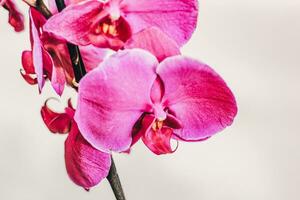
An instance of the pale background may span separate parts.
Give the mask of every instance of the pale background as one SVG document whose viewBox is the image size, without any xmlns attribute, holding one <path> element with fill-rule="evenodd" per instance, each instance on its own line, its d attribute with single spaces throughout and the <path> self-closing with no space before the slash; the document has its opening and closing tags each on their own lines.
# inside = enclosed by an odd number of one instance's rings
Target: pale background
<svg viewBox="0 0 300 200">
<path fill-rule="evenodd" d="M 213 66 L 225 79 L 235 94 L 239 105 L 239 112 L 234 125 L 204 143 L 181 143 L 177 152 L 171 155 L 157 157 L 145 148 L 140 142 L 130 155 L 114 155 L 117 166 L 128 200 L 281 200 L 300 200 L 300 132 L 299 128 L 300 102 L 300 0 L 200 0 L 200 11 L 198 28 L 190 41 L 183 51 L 184 54 L 201 60 Z M 108 183 L 104 181 L 88 193 L 70 181 L 65 171 L 64 160 L 64 136 L 53 135 L 44 126 L 39 113 L 40 107 L 46 98 L 55 95 L 47 86 L 43 95 L 39 96 L 36 88 L 26 84 L 19 74 L 21 51 L 29 48 L 28 29 L 20 34 L 15 34 L 6 22 L 8 14 L 1 8 L 0 13 L 0 61 L 0 87 L 1 91 L 0 106 L 0 200 L 51 200 L 55 199 L 90 200 L 113 200 L 114 198 Z M 64 100 L 69 96 L 72 92 L 64 94 Z"/>
</svg>

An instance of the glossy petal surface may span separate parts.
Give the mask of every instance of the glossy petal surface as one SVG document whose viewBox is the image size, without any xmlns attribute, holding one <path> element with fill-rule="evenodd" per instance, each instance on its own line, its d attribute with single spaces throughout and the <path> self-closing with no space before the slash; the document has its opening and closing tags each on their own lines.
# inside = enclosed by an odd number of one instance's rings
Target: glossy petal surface
<svg viewBox="0 0 300 200">
<path fill-rule="evenodd" d="M 75 122 L 74 123 L 69 134 L 65 143 L 65 160 L 67 172 L 72 181 L 78 185 L 88 189 L 96 185 L 107 176 L 110 168 L 111 163 L 111 159 L 110 154 L 104 153 L 92 147 L 81 135 Z"/>
<path fill-rule="evenodd" d="M 129 0 L 125 0 L 121 3 L 124 5 L 123 11 L 126 18 L 132 29 L 132 33 L 136 33 L 146 28 L 154 26 L 160 29 L 173 39 L 181 46 L 190 38 L 196 27 L 198 11 L 198 5 L 197 0 L 141 0 L 137 1 Z"/>
<path fill-rule="evenodd" d="M 72 43 L 80 45 L 86 45 L 90 44 L 90 40 L 88 36 L 90 32 L 90 29 L 96 19 L 99 15 L 102 9 L 102 3 L 98 1 L 87 1 L 80 4 L 75 4 L 71 5 L 66 8 L 61 12 L 55 15 L 48 20 L 43 29 L 47 32 L 52 33 L 57 36 L 67 40 Z"/>
<path fill-rule="evenodd" d="M 111 150 L 116 151 L 126 151 L 130 146 L 132 140 L 131 135 L 133 127 L 136 122 L 145 111 L 149 111 L 151 107 L 150 91 L 153 83 L 156 77 L 155 68 L 158 63 L 157 58 L 145 51 L 136 49 L 134 50 L 128 50 L 120 51 L 104 61 L 99 67 L 89 73 L 81 80 L 79 88 L 79 97 L 77 110 L 75 116 L 78 126 L 84 138 L 96 148 L 107 152 Z"/>
<path fill-rule="evenodd" d="M 72 117 L 66 113 L 59 113 L 55 112 L 48 107 L 47 102 L 49 101 L 46 101 L 44 105 L 41 109 L 41 115 L 43 120 L 45 124 L 52 133 L 57 133 L 64 134 L 69 132 L 71 127 Z"/>
<path fill-rule="evenodd" d="M 208 66 L 195 60 L 179 56 L 175 56 L 165 60 L 158 66 L 157 71 L 164 84 L 165 92 L 162 102 L 175 116 L 181 123 L 182 127 L 181 131 L 177 132 L 178 136 L 184 140 L 200 140 L 209 137 L 222 130 L 227 126 L 231 125 L 236 114 L 237 110 L 235 99 L 232 93 L 220 76 Z"/>
<path fill-rule="evenodd" d="M 87 45 L 89 46 L 82 46 L 79 48 L 81 53 L 84 64 L 87 71 L 88 72 L 97 67 L 103 60 L 106 56 L 109 51 L 108 49 L 100 48 L 96 47 L 92 45 Z"/>
<path fill-rule="evenodd" d="M 45 20 L 35 9 L 31 8 L 29 13 L 30 19 L 30 33 L 32 40 L 32 46 L 33 62 L 35 70 L 36 75 L 37 73 L 37 79 L 40 92 L 41 91 L 43 87 L 45 82 L 43 68 L 44 63 L 43 62 L 43 53 L 44 55 L 42 44 L 40 39 L 40 35 L 39 28 L 44 24 Z"/>
<path fill-rule="evenodd" d="M 157 28 L 155 27 L 151 27 L 153 28 L 146 29 L 132 36 L 132 38 L 125 44 L 125 48 L 131 49 L 132 48 L 139 48 L 144 49 L 150 52 L 157 57 L 158 60 L 161 61 L 168 57 L 178 55 L 180 55 L 180 52 L 179 47 L 175 41 L 174 41 L 169 37 Z"/>
<path fill-rule="evenodd" d="M 9 11 L 9 17 L 8 21 L 11 26 L 13 27 L 16 32 L 20 32 L 20 31 L 24 30 L 24 17 L 22 13 L 19 10 L 15 4 L 16 3 L 12 0 L 4 0 L 6 1 L 1 1 L 0 4 L 1 5 Z"/>
</svg>

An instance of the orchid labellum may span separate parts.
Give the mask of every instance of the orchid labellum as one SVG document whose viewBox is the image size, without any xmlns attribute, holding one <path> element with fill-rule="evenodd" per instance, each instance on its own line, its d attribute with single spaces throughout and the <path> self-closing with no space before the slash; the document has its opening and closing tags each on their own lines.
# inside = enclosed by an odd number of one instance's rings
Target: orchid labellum
<svg viewBox="0 0 300 200">
<path fill-rule="evenodd" d="M 168 35 L 172 37 L 179 45 L 183 45 L 191 36 L 196 26 L 197 18 L 197 0 L 141 0 L 137 1 L 133 0 L 86 0 L 69 6 L 60 13 L 49 19 L 45 26 L 46 31 L 77 45 L 87 45 L 92 44 L 101 47 L 108 47 L 114 49 L 120 49 L 129 38 L 134 34 L 146 28 L 154 26 L 159 28 Z"/>
</svg>

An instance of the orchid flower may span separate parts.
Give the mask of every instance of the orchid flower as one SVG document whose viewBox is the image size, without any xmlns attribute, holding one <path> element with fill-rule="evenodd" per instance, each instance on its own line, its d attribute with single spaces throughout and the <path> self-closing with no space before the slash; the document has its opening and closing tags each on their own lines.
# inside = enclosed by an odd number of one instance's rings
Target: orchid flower
<svg viewBox="0 0 300 200">
<path fill-rule="evenodd" d="M 88 189 L 96 185 L 107 176 L 110 168 L 111 163 L 111 159 L 110 154 L 104 153 L 92 147 L 81 135 L 79 131 L 76 123 L 73 118 L 75 111 L 69 99 L 68 106 L 63 113 L 58 113 L 51 110 L 47 105 L 47 101 L 41 110 L 41 114 L 44 121 L 46 125 L 52 133 L 57 133 L 62 134 L 69 133 L 67 138 L 65 142 L 65 161 L 67 172 L 72 181 L 76 184 L 83 187 L 83 188 Z"/>
<path fill-rule="evenodd" d="M 128 39 L 134 34 L 146 28 L 154 26 L 157 27 L 170 36 L 181 46 L 190 38 L 196 26 L 198 10 L 197 0 L 141 0 L 137 1 L 131 0 L 89 0 L 70 5 L 58 14 L 49 19 L 45 25 L 44 30 L 77 45 L 87 45 L 92 44 L 101 47 L 108 47 L 116 50 L 121 48 Z"/>
<path fill-rule="evenodd" d="M 115 151 L 119 152 L 128 151 L 133 144 L 141 138 L 147 147 L 156 154 L 163 154 L 175 152 L 171 146 L 171 139 L 182 141 L 203 141 L 231 124 L 237 112 L 236 102 L 232 93 L 224 81 L 214 70 L 204 63 L 179 55 L 179 50 L 167 48 L 177 48 L 173 45 L 169 45 L 172 40 L 156 29 L 141 32 L 139 36 L 129 42 L 128 46 L 142 46 L 146 44 L 153 45 L 146 47 L 147 51 L 139 49 L 133 49 L 120 51 L 107 59 L 82 79 L 79 86 L 78 106 L 75 115 L 75 119 L 84 138 L 94 147 L 105 152 Z M 152 40 L 158 37 L 162 39 L 157 49 Z M 149 51 L 157 56 L 152 55 Z M 159 56 L 160 63 L 157 59 Z"/>
<path fill-rule="evenodd" d="M 9 17 L 8 21 L 11 26 L 13 27 L 16 32 L 20 32 L 20 31 L 24 30 L 24 17 L 22 13 L 20 13 L 20 12 L 15 4 L 16 3 L 12 0 L 0 0 L 0 6 L 2 6 L 6 9 L 7 9 L 9 13 Z"/>
<path fill-rule="evenodd" d="M 52 85 L 57 94 L 61 95 L 63 92 L 65 84 L 67 83 L 71 86 L 74 76 L 71 61 L 65 41 L 60 40 L 44 32 L 43 31 L 43 26 L 46 22 L 46 20 L 38 11 L 31 7 L 29 12 L 30 20 L 30 29 L 31 51 L 24 51 L 22 55 L 22 62 L 24 71 L 21 71 L 24 78 L 28 83 L 33 84 L 38 83 L 39 91 L 41 91 L 47 78 L 51 80 Z M 88 46 L 80 47 L 82 57 L 88 71 L 96 67 L 106 55 L 106 51 L 102 49 L 90 45 Z"/>
</svg>

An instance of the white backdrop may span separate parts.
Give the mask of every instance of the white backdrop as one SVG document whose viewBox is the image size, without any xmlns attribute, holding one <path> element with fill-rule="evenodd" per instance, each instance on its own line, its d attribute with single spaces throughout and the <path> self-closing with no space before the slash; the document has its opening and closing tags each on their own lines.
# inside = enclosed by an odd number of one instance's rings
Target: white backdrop
<svg viewBox="0 0 300 200">
<path fill-rule="evenodd" d="M 200 11 L 198 28 L 189 43 L 183 50 L 184 54 L 201 60 L 213 66 L 223 77 L 236 95 L 239 107 L 239 112 L 234 125 L 204 143 L 181 143 L 177 152 L 171 155 L 156 157 L 141 142 L 136 146 L 131 155 L 114 155 L 124 188 L 128 200 L 183 200 L 267 200 L 299 200 L 300 170 L 300 132 L 298 128 L 300 109 L 300 0 L 200 0 Z M 71 182 L 67 176 L 64 164 L 64 136 L 54 135 L 47 130 L 40 117 L 39 110 L 46 97 L 56 96 L 49 86 L 39 97 L 37 89 L 26 84 L 19 74 L 21 63 L 21 51 L 30 48 L 27 24 L 26 31 L 17 35 L 7 23 L 7 12 L 1 8 L 0 13 L 0 96 L 0 200 L 51 200 L 55 199 L 90 200 L 100 199 L 109 200 L 114 198 L 108 183 L 104 181 L 88 193 Z M 64 100 L 75 94 L 71 90 L 64 95 Z M 23 11 L 27 13 L 25 5 Z"/>
</svg>

